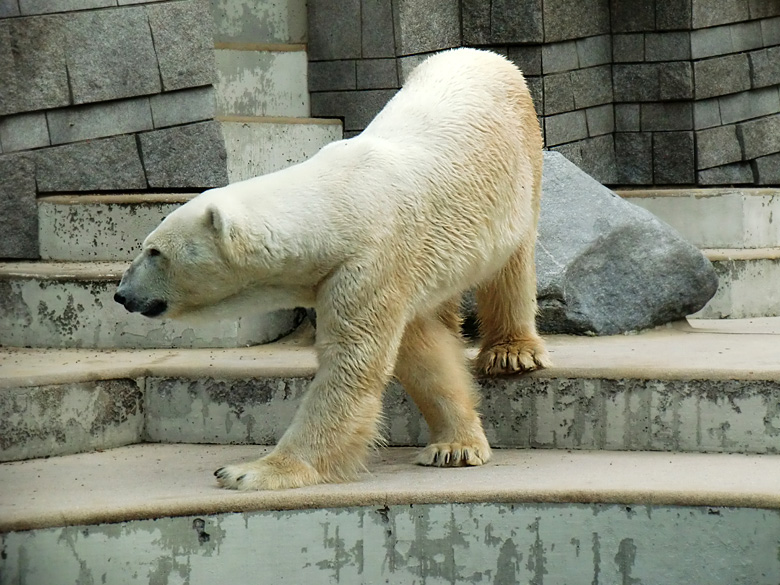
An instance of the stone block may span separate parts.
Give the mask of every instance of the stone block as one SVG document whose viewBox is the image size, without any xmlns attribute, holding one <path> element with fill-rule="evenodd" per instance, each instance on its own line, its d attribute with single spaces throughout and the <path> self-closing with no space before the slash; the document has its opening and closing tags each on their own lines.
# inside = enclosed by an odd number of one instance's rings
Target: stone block
<svg viewBox="0 0 780 585">
<path fill-rule="evenodd" d="M 656 30 L 689 30 L 691 27 L 691 0 L 668 0 L 657 3 L 656 8 L 656 21 L 655 26 Z"/>
<path fill-rule="evenodd" d="M 589 136 L 592 137 L 614 132 L 615 128 L 614 107 L 611 103 L 600 106 L 586 109 L 586 116 Z"/>
<path fill-rule="evenodd" d="M 634 63 L 643 62 L 645 58 L 645 43 L 644 34 L 617 34 L 613 36 L 613 57 L 615 63 Z"/>
<path fill-rule="evenodd" d="M 312 115 L 316 117 L 324 117 L 343 118 L 344 131 L 363 130 L 395 94 L 397 90 L 365 90 L 353 92 L 323 92 L 312 94 L 311 99 Z"/>
<path fill-rule="evenodd" d="M 0 118 L 0 144 L 4 153 L 43 147 L 49 145 L 49 133 L 46 122 L 46 117 L 44 113 L 39 113 L 22 114 Z"/>
<path fill-rule="evenodd" d="M 767 19 L 760 20 L 764 47 L 770 47 L 780 45 L 780 17 Z"/>
<path fill-rule="evenodd" d="M 9 259 L 31 259 L 39 257 L 38 234 L 38 213 L 36 199 L 36 190 L 35 169 L 33 161 L 22 154 L 0 155 L 0 258 Z"/>
<path fill-rule="evenodd" d="M 415 68 L 425 60 L 430 55 L 422 54 L 414 55 L 398 58 L 399 66 L 400 83 L 403 84 Z"/>
<path fill-rule="evenodd" d="M 365 59 L 357 61 L 357 89 L 396 89 L 400 87 L 398 76 L 396 59 Z"/>
<path fill-rule="evenodd" d="M 612 63 L 612 44 L 610 35 L 602 35 L 581 39 L 576 41 L 579 66 L 583 68 L 607 64 Z"/>
<path fill-rule="evenodd" d="M 543 85 L 543 77 L 526 77 L 526 83 L 533 101 L 535 109 L 538 115 L 541 115 L 545 113 L 545 109 Z"/>
<path fill-rule="evenodd" d="M 737 130 L 743 149 L 743 159 L 748 160 L 780 152 L 780 113 L 770 116 L 737 124 Z"/>
<path fill-rule="evenodd" d="M 627 1 L 625 0 L 611 0 L 611 11 L 612 27 L 614 32 L 628 32 L 651 31 L 655 29 L 656 13 L 656 0 Z"/>
<path fill-rule="evenodd" d="M 692 99 L 694 96 L 694 80 L 691 62 L 679 61 L 658 64 L 658 76 L 659 100 L 677 100 Z"/>
<path fill-rule="evenodd" d="M 619 132 L 614 135 L 618 183 L 629 185 L 653 185 L 652 142 L 652 133 L 631 132 L 627 133 Z"/>
<path fill-rule="evenodd" d="M 400 56 L 427 52 L 461 46 L 460 18 L 459 0 L 396 0 L 393 4 L 394 27 L 396 54 Z"/>
<path fill-rule="evenodd" d="M 46 115 L 52 144 L 56 145 L 109 136 L 131 133 L 153 129 L 151 110 L 148 97 L 100 103 L 48 111 Z"/>
<path fill-rule="evenodd" d="M 326 60 L 355 59 L 362 57 L 361 35 L 355 33 L 361 30 L 361 0 L 344 0 L 337 2 L 330 0 L 308 0 L 308 41 L 307 50 L 309 58 L 313 61 Z M 386 28 L 390 28 L 389 23 L 385 23 Z"/>
<path fill-rule="evenodd" d="M 548 150 L 552 152 L 557 152 L 561 154 L 571 162 L 580 167 L 582 167 L 582 156 L 581 147 L 582 141 L 575 142 L 552 147 Z"/>
<path fill-rule="evenodd" d="M 181 1 L 156 4 L 146 6 L 149 24 L 154 38 L 154 46 L 159 64 L 159 72 L 162 79 L 163 90 L 167 91 L 212 84 L 216 79 L 213 36 L 213 21 L 208 0 L 181 0 Z"/>
<path fill-rule="evenodd" d="M 719 166 L 742 160 L 742 150 L 738 139 L 735 124 L 734 125 L 720 126 L 696 132 L 696 150 L 699 170 Z"/>
<path fill-rule="evenodd" d="M 11 19 L 0 22 L 0 110 L 0 116 L 68 105 L 70 101 L 66 63 L 64 18 L 59 16 L 43 16 L 21 19 Z"/>
<path fill-rule="evenodd" d="M 735 52 L 730 27 L 728 26 L 721 26 L 705 29 L 695 30 L 690 33 L 691 43 L 691 55 L 693 59 L 700 59 L 727 54 Z"/>
<path fill-rule="evenodd" d="M 214 23 L 214 43 L 288 43 L 297 44 L 306 42 L 306 0 L 290 0 L 283 2 L 259 2 L 252 0 L 211 0 L 211 11 Z"/>
<path fill-rule="evenodd" d="M 615 129 L 619 132 L 638 132 L 640 129 L 640 104 L 615 104 L 614 108 L 615 114 Z"/>
<path fill-rule="evenodd" d="M 693 116 L 695 129 L 701 129 L 721 125 L 719 101 L 716 97 L 711 99 L 698 101 L 694 102 Z"/>
<path fill-rule="evenodd" d="M 703 170 L 697 172 L 698 182 L 701 186 L 722 185 L 754 184 L 754 176 L 750 163 L 735 163 Z"/>
<path fill-rule="evenodd" d="M 227 156 L 219 122 L 212 121 L 148 132 L 139 135 L 143 164 L 148 182 L 150 188 L 190 188 L 203 189 L 224 186 L 228 183 L 227 166 Z"/>
<path fill-rule="evenodd" d="M 462 0 L 462 22 L 464 43 L 471 46 L 478 45 L 509 43 L 541 43 L 543 39 L 542 4 L 541 0 L 531 0 L 523 2 L 516 2 L 512 0 Z"/>
<path fill-rule="evenodd" d="M 544 0 L 543 5 L 544 43 L 547 43 L 606 34 L 610 33 L 610 12 L 608 0 Z"/>
<path fill-rule="evenodd" d="M 780 47 L 770 47 L 770 48 L 749 53 L 750 67 L 750 72 L 752 80 L 752 87 L 757 88 L 780 84 Z M 780 21 L 777 25 L 780 26 Z"/>
<path fill-rule="evenodd" d="M 329 91 L 352 90 L 357 88 L 356 60 L 341 60 L 339 61 L 310 61 L 308 65 L 308 88 L 310 92 Z"/>
<path fill-rule="evenodd" d="M 691 102 L 650 102 L 641 105 L 641 131 L 666 131 L 689 130 L 693 129 L 693 107 Z"/>
<path fill-rule="evenodd" d="M 602 66 L 576 70 L 571 72 L 572 86 L 574 94 L 575 106 L 578 108 L 582 108 L 609 103 L 613 101 L 612 81 L 611 66 Z"/>
<path fill-rule="evenodd" d="M 695 184 L 695 170 L 694 139 L 693 132 L 688 132 L 657 132 L 653 134 L 653 173 L 654 183 L 658 185 L 667 184 L 678 185 Z"/>
<path fill-rule="evenodd" d="M 773 86 L 721 97 L 719 99 L 722 124 L 729 124 L 745 120 L 764 116 L 780 112 L 780 99 L 777 86 Z"/>
<path fill-rule="evenodd" d="M 392 27 L 388 25 L 393 22 L 392 5 L 392 0 L 361 0 L 361 35 L 362 57 L 367 58 L 395 58 L 395 41 Z"/>
<path fill-rule="evenodd" d="M 18 2 L 18 0 L 0 0 L 0 18 L 8 18 L 18 16 L 21 14 Z"/>
<path fill-rule="evenodd" d="M 542 78 L 544 89 L 544 113 L 548 115 L 571 111 L 575 109 L 574 104 L 574 97 L 571 74 L 567 72 L 556 74 L 546 75 Z"/>
<path fill-rule="evenodd" d="M 603 184 L 613 184 L 617 183 L 617 174 L 614 137 L 610 134 L 584 140 L 579 142 L 582 162 L 579 166 L 594 179 Z"/>
<path fill-rule="evenodd" d="M 753 19 L 765 18 L 780 15 L 780 3 L 776 2 L 776 0 L 749 0 L 749 5 L 750 17 Z"/>
<path fill-rule="evenodd" d="M 545 74 L 556 73 L 574 70 L 579 67 L 579 61 L 576 41 L 569 41 L 560 43 L 544 44 L 542 47 L 542 69 Z"/>
<path fill-rule="evenodd" d="M 62 12 L 68 12 L 101 8 L 116 7 L 116 0 L 19 0 L 19 7 L 23 16 Z"/>
<path fill-rule="evenodd" d="M 513 62 L 523 73 L 526 76 L 534 76 L 542 74 L 542 47 L 538 46 L 514 46 L 507 49 L 507 58 Z"/>
<path fill-rule="evenodd" d="M 724 24 L 748 20 L 750 18 L 748 4 L 745 0 L 692 0 L 692 24 L 693 28 L 704 28 Z"/>
<path fill-rule="evenodd" d="M 144 189 L 148 186 L 136 143 L 135 136 L 125 135 L 57 146 L 34 151 L 34 158 L 36 165 L 36 179 L 39 192 L 111 191 L 139 189 Z"/>
<path fill-rule="evenodd" d="M 119 9 L 82 12 L 68 15 L 67 28 L 67 68 L 74 104 L 81 104 L 158 93 L 160 89 L 160 73 L 148 21 L 144 7 L 128 7 Z"/>
<path fill-rule="evenodd" d="M 632 102 L 655 101 L 660 98 L 659 75 L 659 67 L 667 67 L 667 64 L 637 64 L 615 64 L 612 68 L 614 99 L 619 102 Z"/>
<path fill-rule="evenodd" d="M 756 175 L 756 183 L 760 185 L 771 185 L 775 186 L 780 185 L 780 153 L 769 155 L 770 156 L 760 157 L 754 160 Z"/>
<path fill-rule="evenodd" d="M 546 142 L 547 146 L 552 146 L 583 139 L 588 137 L 586 115 L 584 110 L 576 110 L 578 111 L 569 112 L 551 116 L 546 116 L 544 120 Z"/>
<path fill-rule="evenodd" d="M 461 5 L 461 13 L 463 43 L 469 46 L 477 46 L 491 44 L 491 0 L 462 0 Z"/>
<path fill-rule="evenodd" d="M 548 333 L 613 334 L 651 327 L 682 318 L 699 310 L 716 292 L 718 281 L 712 266 L 700 251 L 649 212 L 627 202 L 588 176 L 558 153 L 545 153 L 543 191 L 536 260 L 540 329 Z"/>
<path fill-rule="evenodd" d="M 733 48 L 735 52 L 739 52 L 762 48 L 762 38 L 761 25 L 760 21 L 751 21 L 734 24 L 729 27 L 732 39 Z"/>
<path fill-rule="evenodd" d="M 213 119 L 215 115 L 216 107 L 215 91 L 211 85 L 202 87 L 158 94 L 149 98 L 154 129 Z"/>
<path fill-rule="evenodd" d="M 690 32 L 679 32 L 651 33 L 645 34 L 645 59 L 648 61 L 677 61 L 691 59 L 691 37 Z"/>
</svg>

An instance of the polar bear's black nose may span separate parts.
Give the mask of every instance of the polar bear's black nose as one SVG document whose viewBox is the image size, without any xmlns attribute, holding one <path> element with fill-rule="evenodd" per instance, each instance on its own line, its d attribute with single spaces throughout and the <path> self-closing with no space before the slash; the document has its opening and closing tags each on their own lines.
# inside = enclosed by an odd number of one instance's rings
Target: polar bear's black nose
<svg viewBox="0 0 780 585">
<path fill-rule="evenodd" d="M 115 301 L 116 302 L 120 304 L 125 305 L 126 301 L 126 298 L 117 292 L 113 297 Z"/>
</svg>

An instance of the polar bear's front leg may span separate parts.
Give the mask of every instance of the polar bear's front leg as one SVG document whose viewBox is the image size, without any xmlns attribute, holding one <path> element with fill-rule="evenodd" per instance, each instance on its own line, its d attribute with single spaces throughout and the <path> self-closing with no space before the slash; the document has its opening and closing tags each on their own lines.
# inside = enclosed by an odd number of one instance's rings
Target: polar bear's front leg
<svg viewBox="0 0 780 585">
<path fill-rule="evenodd" d="M 363 470 L 367 455 L 378 440 L 383 391 L 392 372 L 405 321 L 405 307 L 395 299 L 378 298 L 375 287 L 371 287 L 371 294 L 363 295 L 353 290 L 338 297 L 330 295 L 327 303 L 318 303 L 317 345 L 319 368 L 290 426 L 273 451 L 265 457 L 249 463 L 225 466 L 214 473 L 222 487 L 244 490 L 279 489 L 350 480 Z"/>
</svg>

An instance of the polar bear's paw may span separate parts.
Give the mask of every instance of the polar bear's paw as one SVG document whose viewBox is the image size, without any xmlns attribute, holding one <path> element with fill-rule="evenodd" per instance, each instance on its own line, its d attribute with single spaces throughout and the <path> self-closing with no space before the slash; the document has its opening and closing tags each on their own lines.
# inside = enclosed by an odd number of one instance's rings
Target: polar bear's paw
<svg viewBox="0 0 780 585">
<path fill-rule="evenodd" d="M 296 459 L 285 457 L 275 457 L 271 455 L 248 463 L 223 466 L 214 472 L 220 487 L 244 491 L 259 490 L 275 490 L 293 488 L 322 483 L 323 479 L 320 475 L 311 465 Z"/>
<path fill-rule="evenodd" d="M 491 450 L 487 442 L 475 441 L 471 443 L 433 443 L 427 446 L 416 458 L 416 463 L 420 465 L 442 467 L 453 467 L 476 466 L 482 465 L 488 462 L 491 456 Z"/>
<path fill-rule="evenodd" d="M 477 367 L 479 372 L 492 376 L 514 374 L 551 366 L 552 362 L 541 338 L 540 337 L 522 339 L 517 341 L 503 342 L 482 349 L 477 359 Z"/>
</svg>

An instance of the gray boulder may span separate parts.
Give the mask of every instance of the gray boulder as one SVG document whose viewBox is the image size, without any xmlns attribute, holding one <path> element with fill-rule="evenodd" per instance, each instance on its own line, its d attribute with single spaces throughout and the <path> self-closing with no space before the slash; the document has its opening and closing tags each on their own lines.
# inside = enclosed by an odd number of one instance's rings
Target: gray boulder
<svg viewBox="0 0 780 585">
<path fill-rule="evenodd" d="M 558 153 L 546 152 L 544 160 L 543 194 L 536 252 L 538 302 L 540 310 L 538 324 L 541 332 L 608 335 L 648 328 L 682 318 L 701 309 L 717 291 L 718 279 L 711 264 L 696 247 L 686 241 L 670 227 L 645 210 L 627 202 L 592 178 Z"/>
</svg>

